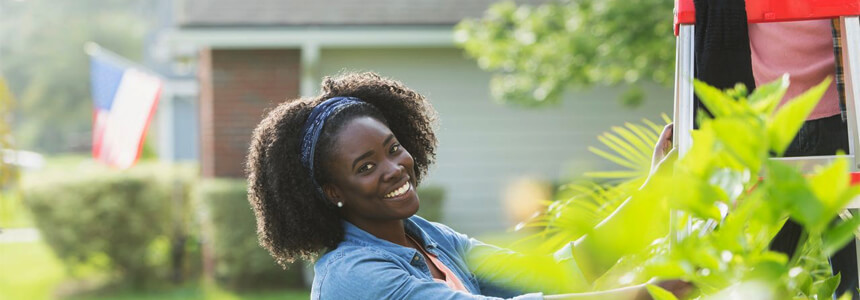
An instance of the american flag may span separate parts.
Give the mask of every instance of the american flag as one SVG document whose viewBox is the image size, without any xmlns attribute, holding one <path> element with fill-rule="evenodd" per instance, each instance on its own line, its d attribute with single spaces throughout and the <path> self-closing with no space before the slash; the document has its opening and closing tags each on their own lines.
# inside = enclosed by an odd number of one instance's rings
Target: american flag
<svg viewBox="0 0 860 300">
<path fill-rule="evenodd" d="M 86 51 L 90 54 L 91 92 L 94 103 L 92 152 L 95 159 L 114 167 L 121 169 L 129 168 L 138 160 L 146 134 L 147 127 L 155 111 L 162 86 L 162 80 L 158 77 L 146 73 L 117 59 L 115 55 L 95 46 Z"/>
</svg>

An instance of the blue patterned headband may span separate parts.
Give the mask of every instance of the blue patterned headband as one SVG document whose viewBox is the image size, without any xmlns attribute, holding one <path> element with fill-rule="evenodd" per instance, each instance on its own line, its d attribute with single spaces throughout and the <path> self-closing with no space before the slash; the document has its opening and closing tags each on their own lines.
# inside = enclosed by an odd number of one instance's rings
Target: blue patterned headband
<svg viewBox="0 0 860 300">
<path fill-rule="evenodd" d="M 333 97 L 325 101 L 314 107 L 304 125 L 302 130 L 301 153 L 300 159 L 303 166 L 305 166 L 312 181 L 319 193 L 324 196 L 321 187 L 316 180 L 314 174 L 314 155 L 315 149 L 326 120 L 332 115 L 338 111 L 348 106 L 363 102 L 359 99 L 354 97 Z"/>
</svg>

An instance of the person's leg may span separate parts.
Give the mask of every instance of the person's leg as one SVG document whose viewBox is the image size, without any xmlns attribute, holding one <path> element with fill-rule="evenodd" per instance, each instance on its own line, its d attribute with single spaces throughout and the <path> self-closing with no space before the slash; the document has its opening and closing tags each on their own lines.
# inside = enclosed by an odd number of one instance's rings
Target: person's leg
<svg viewBox="0 0 860 300">
<path fill-rule="evenodd" d="M 833 155 L 840 151 L 847 153 L 849 152 L 849 144 L 846 124 L 842 120 L 840 115 L 835 115 L 830 117 L 809 121 L 804 124 L 805 130 L 803 143 L 805 155 Z M 858 275 L 856 245 L 854 241 L 851 241 L 832 256 L 830 260 L 833 274 L 841 274 L 841 281 L 836 291 L 836 297 L 847 292 L 853 293 L 854 299 L 860 299 L 860 294 L 857 290 L 858 286 Z"/>
<path fill-rule="evenodd" d="M 831 265 L 833 274 L 841 274 L 841 280 L 836 292 L 836 296 L 840 296 L 844 293 L 848 292 L 854 295 L 852 299 L 860 299 L 860 293 L 858 293 L 858 275 L 857 260 L 856 245 L 854 240 L 852 240 L 844 247 L 831 256 Z"/>
<path fill-rule="evenodd" d="M 849 143 L 846 123 L 841 120 L 841 115 L 834 115 L 834 116 L 808 121 L 804 125 L 809 124 L 808 130 L 809 140 L 815 140 L 809 144 L 806 155 L 835 155 L 839 150 L 848 155 L 849 149 Z"/>
<path fill-rule="evenodd" d="M 770 250 L 786 254 L 789 258 L 793 256 L 797 246 L 802 230 L 801 226 L 789 218 L 771 242 L 770 246 Z"/>
<path fill-rule="evenodd" d="M 802 232 L 802 226 L 793 220 L 789 218 L 771 242 L 769 248 L 774 251 L 786 254 L 790 258 L 794 255 Z M 788 157 L 804 156 L 808 152 L 809 138 L 809 133 L 810 122 L 805 122 L 786 150 L 783 156 Z"/>
<path fill-rule="evenodd" d="M 844 247 L 835 253 L 831 258 L 831 263 L 833 274 L 841 273 L 841 282 L 836 291 L 836 295 L 840 295 L 847 292 L 851 293 L 854 299 L 860 299 L 860 293 L 858 293 L 858 274 L 856 245 L 853 240 Z M 841 119 L 840 115 L 830 117 L 822 119 L 819 132 L 822 137 L 820 147 L 817 152 L 834 154 L 839 150 L 845 153 L 849 153 L 849 144 L 846 124 Z"/>
<path fill-rule="evenodd" d="M 771 242 L 769 246 L 770 250 L 786 254 L 789 258 L 793 256 L 798 244 L 799 239 L 802 231 L 802 226 L 789 218 Z M 811 122 L 805 122 L 796 135 L 782 156 L 787 157 L 805 156 L 809 151 L 810 138 L 809 129 L 812 125 Z"/>
<path fill-rule="evenodd" d="M 815 138 L 809 135 L 809 129 L 812 125 L 811 121 L 806 121 L 799 130 L 795 137 L 784 152 L 783 157 L 790 157 L 805 156 L 810 155 L 809 150 L 810 138 Z"/>
</svg>

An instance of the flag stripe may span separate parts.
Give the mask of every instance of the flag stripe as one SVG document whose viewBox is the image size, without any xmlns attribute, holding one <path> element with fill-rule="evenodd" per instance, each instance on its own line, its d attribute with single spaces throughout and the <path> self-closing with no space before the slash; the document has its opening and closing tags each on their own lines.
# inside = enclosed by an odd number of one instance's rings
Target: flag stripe
<svg viewBox="0 0 860 300">
<path fill-rule="evenodd" d="M 141 152 L 148 126 L 155 111 L 162 86 L 161 79 L 133 68 L 125 68 L 113 64 L 109 61 L 92 56 L 91 67 L 94 106 L 93 143 L 93 155 L 97 160 L 118 168 L 123 169 L 130 167 L 138 160 Z"/>
</svg>

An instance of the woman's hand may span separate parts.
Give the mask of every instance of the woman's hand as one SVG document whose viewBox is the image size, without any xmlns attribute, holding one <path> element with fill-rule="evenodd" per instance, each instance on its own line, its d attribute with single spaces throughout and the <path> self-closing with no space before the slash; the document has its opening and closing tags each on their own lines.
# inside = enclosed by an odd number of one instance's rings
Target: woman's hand
<svg viewBox="0 0 860 300">
<path fill-rule="evenodd" d="M 657 170 L 659 166 L 667 156 L 673 147 L 673 122 L 665 126 L 655 146 L 654 152 L 652 156 L 652 160 L 650 172 L 652 174 Z"/>
<path fill-rule="evenodd" d="M 640 189 L 643 189 L 651 180 L 655 173 L 664 172 L 665 166 L 670 166 L 674 164 L 667 162 L 678 158 L 677 149 L 673 148 L 673 124 L 671 123 L 665 126 L 655 146 L 652 159 L 651 167 L 648 175 Z"/>
</svg>

